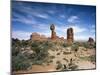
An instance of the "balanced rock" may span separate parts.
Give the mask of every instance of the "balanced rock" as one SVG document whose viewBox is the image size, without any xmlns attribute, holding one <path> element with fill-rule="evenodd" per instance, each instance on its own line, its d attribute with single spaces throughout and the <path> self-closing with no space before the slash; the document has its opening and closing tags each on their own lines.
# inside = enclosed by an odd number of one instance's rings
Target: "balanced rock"
<svg viewBox="0 0 100 75">
<path fill-rule="evenodd" d="M 52 40 L 56 39 L 56 36 L 55 27 L 53 23 L 50 27 L 51 33 L 51 38 Z"/>
</svg>

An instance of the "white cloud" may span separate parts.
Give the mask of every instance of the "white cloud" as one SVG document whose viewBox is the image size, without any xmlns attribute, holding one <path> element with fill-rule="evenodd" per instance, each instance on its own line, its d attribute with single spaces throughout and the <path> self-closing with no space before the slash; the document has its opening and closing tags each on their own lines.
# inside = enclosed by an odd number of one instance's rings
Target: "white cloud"
<svg viewBox="0 0 100 75">
<path fill-rule="evenodd" d="M 67 21 L 71 23 L 77 22 L 79 18 L 78 16 L 70 16 Z"/>
<path fill-rule="evenodd" d="M 47 12 L 51 14 L 55 14 L 55 11 L 53 10 L 48 10 Z"/>
<path fill-rule="evenodd" d="M 41 8 L 35 9 L 37 8 L 33 9 L 35 8 L 25 7 L 24 8 L 23 10 L 19 10 L 29 15 L 34 16 L 45 19 L 48 19 L 49 15 L 45 12 L 40 9 Z"/>
<path fill-rule="evenodd" d="M 40 14 L 38 13 L 33 16 L 36 16 L 44 19 L 48 19 L 49 16 L 46 14 Z"/>
<path fill-rule="evenodd" d="M 15 13 L 14 12 L 14 16 L 17 18 L 13 18 L 12 21 L 13 21 L 17 22 L 15 21 L 19 22 L 29 25 L 31 25 L 37 23 L 37 22 L 34 17 L 30 16 L 31 15 L 25 16 L 23 16 L 19 14 Z"/>
<path fill-rule="evenodd" d="M 96 32 L 95 28 L 97 27 L 95 25 L 91 25 L 90 30 L 91 33 L 95 33 Z"/>
<path fill-rule="evenodd" d="M 21 40 L 24 40 L 22 39 L 26 40 L 30 39 L 30 36 L 33 32 L 19 31 L 12 31 L 12 38 L 17 38 Z M 50 37 L 50 32 L 48 31 L 44 31 L 42 32 L 36 32 L 39 33 L 41 35 L 45 35 L 46 37 Z"/>
<path fill-rule="evenodd" d="M 60 15 L 61 18 L 65 18 L 65 15 Z"/>
<path fill-rule="evenodd" d="M 75 40 L 85 40 L 91 35 L 84 35 L 88 33 L 88 30 L 85 28 L 73 25 L 66 25 L 66 27 L 64 26 L 56 26 L 56 31 L 58 36 L 62 37 L 62 35 L 65 39 L 67 36 L 67 29 L 71 27 L 72 29 L 73 27 L 74 32 L 74 36 Z"/>
<path fill-rule="evenodd" d="M 94 29 L 94 28 L 97 26 L 93 25 L 90 27 Z"/>
<path fill-rule="evenodd" d="M 88 41 L 89 37 L 92 37 L 95 41 L 95 35 L 75 35 L 74 38 L 76 41 Z"/>
<path fill-rule="evenodd" d="M 13 38 L 17 38 L 21 40 L 24 40 L 22 39 L 26 40 L 30 39 L 31 32 L 19 31 L 12 31 L 12 36 Z"/>
<path fill-rule="evenodd" d="M 80 33 L 87 31 L 87 29 L 82 27 L 71 25 L 70 25 L 66 28 L 71 28 L 69 27 L 73 28 L 75 34 Z"/>
<path fill-rule="evenodd" d="M 63 32 L 67 32 L 68 27 L 69 28 L 73 28 L 75 34 L 85 32 L 83 31 L 87 31 L 87 29 L 85 28 L 73 25 L 66 25 L 66 27 L 64 26 L 56 26 L 56 30 L 59 31 Z"/>
</svg>

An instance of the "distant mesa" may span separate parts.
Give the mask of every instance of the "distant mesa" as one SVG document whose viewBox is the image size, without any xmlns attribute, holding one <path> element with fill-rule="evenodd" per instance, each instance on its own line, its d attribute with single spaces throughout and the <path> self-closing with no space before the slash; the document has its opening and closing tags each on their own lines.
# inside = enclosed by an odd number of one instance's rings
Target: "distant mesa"
<svg viewBox="0 0 100 75">
<path fill-rule="evenodd" d="M 30 39 L 33 40 L 39 41 L 43 41 L 47 39 L 45 35 L 41 35 L 38 33 L 35 32 L 31 34 Z"/>
<path fill-rule="evenodd" d="M 67 42 L 68 44 L 72 44 L 74 41 L 74 35 L 73 28 L 68 28 L 67 31 Z"/>
</svg>

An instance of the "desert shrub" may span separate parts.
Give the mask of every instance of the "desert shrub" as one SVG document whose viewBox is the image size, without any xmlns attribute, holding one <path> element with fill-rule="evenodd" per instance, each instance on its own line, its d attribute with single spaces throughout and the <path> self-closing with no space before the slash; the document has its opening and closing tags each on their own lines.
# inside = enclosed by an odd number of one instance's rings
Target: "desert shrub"
<svg viewBox="0 0 100 75">
<path fill-rule="evenodd" d="M 63 43 L 62 46 L 64 47 L 68 47 L 67 43 Z"/>
<path fill-rule="evenodd" d="M 34 58 L 35 56 L 34 60 L 42 60 L 46 58 L 47 56 L 48 58 L 48 52 L 45 50 L 38 48 L 35 50 L 35 54 Z"/>
<path fill-rule="evenodd" d="M 63 52 L 64 55 L 71 54 L 71 52 Z"/>
<path fill-rule="evenodd" d="M 71 65 L 70 65 L 68 69 L 71 70 L 77 70 L 78 66 L 78 65 L 73 64 Z"/>
<path fill-rule="evenodd" d="M 35 61 L 34 59 L 32 62 L 33 65 L 42 65 L 44 61 L 38 60 Z"/>
<path fill-rule="evenodd" d="M 31 42 L 28 40 L 22 40 L 21 43 L 21 47 L 25 47 L 30 46 Z"/>
<path fill-rule="evenodd" d="M 80 59 L 88 61 L 95 62 L 96 60 L 96 59 L 95 55 L 91 55 L 91 56 L 80 57 Z"/>
<path fill-rule="evenodd" d="M 88 48 L 89 48 L 89 44 L 87 43 L 83 43 L 83 47 Z"/>
<path fill-rule="evenodd" d="M 54 45 L 54 43 L 49 41 L 45 41 L 42 46 L 48 48 L 52 48 Z"/>
<path fill-rule="evenodd" d="M 56 64 L 59 64 L 60 62 L 61 61 L 57 61 Z"/>
<path fill-rule="evenodd" d="M 49 63 L 52 63 L 53 61 L 54 60 L 49 60 L 48 64 Z"/>
<path fill-rule="evenodd" d="M 27 70 L 28 66 L 29 68 L 31 64 L 29 63 L 27 57 L 26 57 L 20 52 L 21 46 L 22 45 L 20 40 L 16 39 L 12 39 L 12 69 L 13 71 L 22 70 Z"/>
<path fill-rule="evenodd" d="M 79 42 L 75 42 L 72 44 L 80 46 L 80 43 Z"/>
<path fill-rule="evenodd" d="M 17 46 L 15 47 L 21 46 L 21 41 L 20 40 L 16 38 L 17 39 L 12 38 L 12 46 Z"/>
<path fill-rule="evenodd" d="M 90 55 L 92 56 L 89 56 L 91 62 L 95 62 L 96 60 L 96 59 L 95 55 Z"/>
<path fill-rule="evenodd" d="M 60 53 L 57 53 L 57 55 L 60 55 Z"/>
<path fill-rule="evenodd" d="M 74 62 L 73 64 L 73 59 L 71 58 L 69 63 L 68 66 L 68 70 L 76 70 L 78 68 L 78 64 L 77 66 Z"/>
<path fill-rule="evenodd" d="M 62 69 L 62 65 L 59 61 L 57 64 L 56 70 L 57 68 L 57 70 Z"/>
<path fill-rule="evenodd" d="M 64 58 L 62 59 L 65 60 L 67 63 L 68 61 L 68 59 Z"/>
<path fill-rule="evenodd" d="M 71 45 L 65 42 L 60 43 L 60 46 L 65 47 L 65 48 L 71 46 Z"/>
<path fill-rule="evenodd" d="M 31 47 L 33 50 L 36 46 L 37 47 L 41 44 L 38 42 L 32 42 Z"/>
<path fill-rule="evenodd" d="M 27 62 L 18 62 L 18 61 L 14 63 L 11 64 L 13 65 L 12 68 L 13 71 L 23 70 L 27 70 L 28 68 L 29 66 L 30 68 L 30 64 Z"/>
<path fill-rule="evenodd" d="M 12 39 L 12 56 L 18 56 L 16 55 L 20 52 L 21 48 L 21 41 L 17 39 Z"/>
<path fill-rule="evenodd" d="M 83 43 L 83 47 L 91 49 L 96 47 L 95 44 L 91 45 L 89 43 L 85 42 Z"/>
<path fill-rule="evenodd" d="M 32 60 L 33 64 L 42 64 L 46 59 L 47 57 L 48 59 L 48 52 L 47 47 L 46 47 L 39 45 L 35 44 L 31 47 L 34 47 L 32 49 L 34 50 L 35 54 L 34 53 L 34 58 Z"/>
<path fill-rule="evenodd" d="M 56 57 L 54 56 L 50 56 L 50 59 L 54 59 Z"/>
<path fill-rule="evenodd" d="M 79 45 L 75 44 L 74 43 L 71 47 L 71 51 L 72 50 L 76 52 L 78 51 L 79 47 Z"/>
<path fill-rule="evenodd" d="M 17 56 L 20 51 L 20 47 L 12 46 L 12 56 Z"/>
<path fill-rule="evenodd" d="M 28 70 L 26 69 L 32 65 L 28 62 L 28 60 L 24 55 L 20 54 L 17 55 L 19 56 L 13 56 L 12 59 L 12 69 L 13 71 L 24 70 Z"/>
</svg>

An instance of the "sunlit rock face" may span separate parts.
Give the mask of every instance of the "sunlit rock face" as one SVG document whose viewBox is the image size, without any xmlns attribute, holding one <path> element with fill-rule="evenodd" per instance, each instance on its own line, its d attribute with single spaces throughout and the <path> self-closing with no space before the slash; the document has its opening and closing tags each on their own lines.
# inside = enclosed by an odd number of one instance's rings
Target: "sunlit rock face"
<svg viewBox="0 0 100 75">
<path fill-rule="evenodd" d="M 38 33 L 32 33 L 30 37 L 31 40 L 40 41 L 46 40 L 47 39 L 45 35 L 41 35 Z"/>
<path fill-rule="evenodd" d="M 68 44 L 72 44 L 74 40 L 74 35 L 73 28 L 68 28 L 67 31 L 67 42 Z"/>
</svg>

